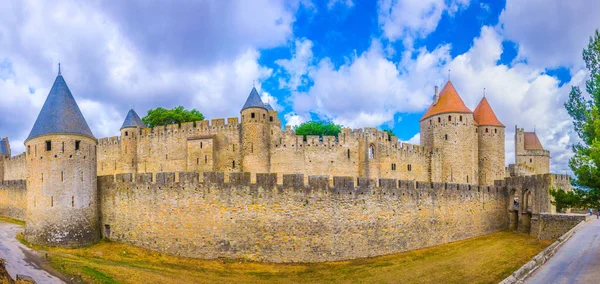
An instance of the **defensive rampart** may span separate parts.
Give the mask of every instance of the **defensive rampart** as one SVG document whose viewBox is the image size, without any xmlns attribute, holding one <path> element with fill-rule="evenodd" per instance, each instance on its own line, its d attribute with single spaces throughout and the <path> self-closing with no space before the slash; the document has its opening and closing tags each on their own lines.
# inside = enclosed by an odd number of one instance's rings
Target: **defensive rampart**
<svg viewBox="0 0 600 284">
<path fill-rule="evenodd" d="M 376 256 L 436 245 L 472 237 L 508 228 L 508 195 L 504 187 L 484 187 L 443 183 L 416 182 L 391 179 L 370 180 L 361 178 L 310 176 L 306 185 L 302 174 L 283 175 L 282 183 L 278 183 L 276 174 L 257 174 L 255 183 L 250 183 L 250 173 L 230 173 L 227 183 L 223 173 L 211 173 L 191 173 L 137 174 L 133 183 L 131 174 L 98 177 L 101 212 L 101 222 L 104 235 L 110 239 L 176 255 L 204 258 L 240 258 L 276 262 L 322 262 Z"/>
<path fill-rule="evenodd" d="M 5 181 L 0 183 L 0 216 L 4 216 L 20 220 L 26 220 L 26 192 L 27 192 L 25 180 L 11 180 L 9 181 Z"/>
</svg>

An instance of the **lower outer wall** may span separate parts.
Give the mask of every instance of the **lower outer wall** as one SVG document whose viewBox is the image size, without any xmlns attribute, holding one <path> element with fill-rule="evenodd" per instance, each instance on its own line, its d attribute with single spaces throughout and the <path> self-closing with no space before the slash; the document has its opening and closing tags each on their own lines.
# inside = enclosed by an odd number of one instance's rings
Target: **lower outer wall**
<svg viewBox="0 0 600 284">
<path fill-rule="evenodd" d="M 502 187 L 484 187 L 439 183 L 400 182 L 401 188 L 394 188 L 399 183 L 393 180 L 383 188 L 367 186 L 361 181 L 361 186 L 329 187 L 326 177 L 305 187 L 302 176 L 297 176 L 294 184 L 284 179 L 286 186 L 267 184 L 250 184 L 246 182 L 200 182 L 191 173 L 189 178 L 182 178 L 179 183 L 170 178 L 158 177 L 156 184 L 137 176 L 135 183 L 111 176 L 98 177 L 98 185 L 101 208 L 101 224 L 104 234 L 113 240 L 181 256 L 203 258 L 238 258 L 274 262 L 312 262 L 333 261 L 375 256 L 432 246 L 477 236 L 508 228 L 507 200 L 509 196 Z"/>
<path fill-rule="evenodd" d="M 11 181 L 5 181 L 0 184 L 0 216 L 8 217 L 19 220 L 26 220 L 26 197 L 27 193 L 26 184 L 25 180 L 13 180 Z"/>
<path fill-rule="evenodd" d="M 530 234 L 535 237 L 541 240 L 555 240 L 567 232 L 581 222 L 586 221 L 587 215 L 585 214 L 547 214 L 543 213 L 531 218 L 531 229 Z"/>
</svg>

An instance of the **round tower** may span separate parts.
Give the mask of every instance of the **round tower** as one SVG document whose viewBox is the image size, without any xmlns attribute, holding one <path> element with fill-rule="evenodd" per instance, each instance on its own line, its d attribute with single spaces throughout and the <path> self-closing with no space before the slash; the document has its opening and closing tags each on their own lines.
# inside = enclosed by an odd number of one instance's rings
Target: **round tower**
<svg viewBox="0 0 600 284">
<path fill-rule="evenodd" d="M 478 150 L 479 184 L 488 186 L 493 185 L 495 180 L 500 180 L 504 179 L 505 175 L 505 126 L 499 121 L 485 96 L 484 96 L 474 111 L 474 116 L 477 126 Z"/>
<path fill-rule="evenodd" d="M 464 103 L 452 84 L 449 80 L 439 94 L 435 93 L 434 100 L 426 112 L 420 120 L 420 129 L 421 145 L 438 148 L 441 155 L 441 174 L 433 172 L 431 176 L 441 176 L 441 180 L 431 180 L 434 182 L 445 182 L 474 184 L 478 183 L 477 157 L 477 140 L 475 124 L 473 113 Z"/>
<path fill-rule="evenodd" d="M 25 239 L 30 243 L 53 246 L 76 247 L 92 244 L 100 239 L 97 191 L 96 152 L 97 141 L 94 137 L 78 106 L 59 70 L 59 73 L 32 129 L 25 142 L 27 163 L 27 217 L 25 231 Z"/>
<path fill-rule="evenodd" d="M 119 173 L 130 173 L 135 175 L 137 172 L 137 152 L 138 138 L 140 133 L 140 129 L 146 127 L 140 118 L 134 110 L 130 109 L 120 130 L 121 134 L 120 147 L 121 145 L 120 154 L 120 161 L 121 161 Z"/>
<path fill-rule="evenodd" d="M 256 89 L 253 88 L 245 104 L 241 111 L 242 118 L 241 123 L 241 130 L 242 160 L 241 171 L 253 173 L 252 177 L 254 177 L 254 173 L 268 173 L 270 168 L 270 160 L 269 149 L 270 141 L 269 114 Z"/>
</svg>

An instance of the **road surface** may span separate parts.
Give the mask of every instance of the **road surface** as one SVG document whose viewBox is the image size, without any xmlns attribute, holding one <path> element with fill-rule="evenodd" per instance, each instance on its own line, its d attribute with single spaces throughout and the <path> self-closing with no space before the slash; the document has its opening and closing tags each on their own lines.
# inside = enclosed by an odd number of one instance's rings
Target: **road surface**
<svg viewBox="0 0 600 284">
<path fill-rule="evenodd" d="M 525 283 L 531 284 L 544 283 L 598 283 L 600 280 L 600 221 L 594 217 L 592 221 L 585 224 L 574 233 L 571 238 L 564 243 L 558 250 L 554 256 L 537 270 L 533 274 Z"/>
<path fill-rule="evenodd" d="M 0 221 L 0 257 L 6 261 L 6 269 L 14 280 L 16 278 L 16 274 L 20 274 L 30 276 L 39 284 L 46 283 L 66 283 L 58 277 L 57 276 L 64 278 L 53 271 L 51 274 L 45 270 L 41 265 L 46 262 L 34 251 L 21 244 L 15 237 L 17 233 L 23 230 L 22 226 L 17 225 Z"/>
</svg>

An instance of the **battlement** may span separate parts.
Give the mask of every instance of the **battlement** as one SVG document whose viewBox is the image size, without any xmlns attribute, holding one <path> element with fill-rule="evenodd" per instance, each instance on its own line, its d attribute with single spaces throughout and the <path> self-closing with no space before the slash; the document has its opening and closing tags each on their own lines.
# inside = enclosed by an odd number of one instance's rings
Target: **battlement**
<svg viewBox="0 0 600 284">
<path fill-rule="evenodd" d="M 24 151 L 23 153 L 10 157 L 8 160 L 17 162 L 18 161 L 24 161 L 26 158 L 26 154 Z"/>
<path fill-rule="evenodd" d="M 409 180 L 385 179 L 373 179 L 338 176 L 331 178 L 327 176 L 309 176 L 307 184 L 303 174 L 283 174 L 283 180 L 279 182 L 276 173 L 256 173 L 256 182 L 251 183 L 251 173 L 230 173 L 226 175 L 222 172 L 205 172 L 201 174 L 197 172 L 164 172 L 162 173 L 151 173 L 135 174 L 135 180 L 133 174 L 122 174 L 102 176 L 97 177 L 99 184 L 132 187 L 142 184 L 148 185 L 147 189 L 158 187 L 158 189 L 175 189 L 183 185 L 187 188 L 196 188 L 227 189 L 245 187 L 255 190 L 259 189 L 283 193 L 287 191 L 302 192 L 306 193 L 315 192 L 327 194 L 364 195 L 382 195 L 419 197 L 423 195 L 433 197 L 437 196 L 438 194 L 465 197 L 470 194 L 480 194 L 501 195 L 505 194 L 502 186 L 480 186 L 468 184 L 464 184 L 433 182 L 424 182 Z"/>
<path fill-rule="evenodd" d="M 26 180 L 7 180 L 0 182 L 0 188 L 5 188 L 9 187 L 14 188 L 16 187 L 25 190 L 26 188 Z"/>
<path fill-rule="evenodd" d="M 541 174 L 525 176 L 521 176 L 507 177 L 503 180 L 498 180 L 494 181 L 494 185 L 502 187 L 515 185 L 522 184 L 529 184 L 533 183 L 540 184 L 549 184 L 551 183 L 559 185 L 567 185 L 568 183 L 570 189 L 570 176 L 565 174 L 558 174 L 549 173 L 545 174 Z"/>
</svg>

